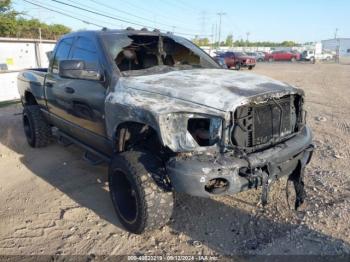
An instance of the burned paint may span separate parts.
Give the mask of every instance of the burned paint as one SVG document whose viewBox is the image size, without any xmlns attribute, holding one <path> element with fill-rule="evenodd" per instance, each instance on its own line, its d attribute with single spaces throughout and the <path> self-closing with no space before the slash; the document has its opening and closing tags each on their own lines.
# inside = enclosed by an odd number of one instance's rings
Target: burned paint
<svg viewBox="0 0 350 262">
<path fill-rule="evenodd" d="M 261 103 L 272 97 L 280 97 L 290 94 L 303 94 L 300 90 L 281 82 L 262 76 L 252 74 L 219 69 L 194 69 L 190 70 L 174 71 L 161 74 L 121 77 L 113 91 L 106 98 L 106 115 L 109 134 L 112 135 L 118 125 L 123 122 L 132 121 L 148 124 L 156 130 L 164 145 L 176 152 L 193 150 L 202 151 L 207 149 L 198 147 L 186 130 L 187 120 L 184 114 L 204 115 L 220 118 L 228 123 L 230 119 L 230 112 L 234 112 L 238 106 L 251 103 Z M 179 118 L 183 119 L 180 124 Z"/>
</svg>

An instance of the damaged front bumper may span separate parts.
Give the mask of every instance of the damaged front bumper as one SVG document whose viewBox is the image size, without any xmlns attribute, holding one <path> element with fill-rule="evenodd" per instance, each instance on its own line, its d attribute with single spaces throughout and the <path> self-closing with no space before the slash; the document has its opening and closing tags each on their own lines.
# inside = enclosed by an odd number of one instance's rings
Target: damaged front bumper
<svg viewBox="0 0 350 262">
<path fill-rule="evenodd" d="M 183 157 L 177 157 L 170 160 L 167 164 L 167 169 L 173 188 L 176 192 L 181 192 L 196 196 L 205 197 L 209 197 L 215 195 L 224 195 L 233 194 L 263 185 L 263 191 L 268 189 L 268 184 L 279 177 L 292 174 L 296 169 L 301 171 L 298 173 L 303 173 L 304 168 L 311 158 L 314 147 L 312 143 L 312 133 L 306 125 L 303 130 L 292 138 L 263 151 L 252 153 L 243 158 L 238 158 L 230 154 L 222 154 L 218 157 L 206 156 L 191 157 L 187 158 Z"/>
</svg>

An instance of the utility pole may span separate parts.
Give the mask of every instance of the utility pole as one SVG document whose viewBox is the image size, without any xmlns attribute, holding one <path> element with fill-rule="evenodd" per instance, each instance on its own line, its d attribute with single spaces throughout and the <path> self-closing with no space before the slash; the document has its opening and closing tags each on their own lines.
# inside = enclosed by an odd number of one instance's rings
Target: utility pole
<svg viewBox="0 0 350 262">
<path fill-rule="evenodd" d="M 218 43 L 218 47 L 220 47 L 221 35 L 221 24 L 222 16 L 227 14 L 224 12 L 218 12 L 217 14 L 219 17 L 219 30 Z"/>
<path fill-rule="evenodd" d="M 334 37 L 337 42 L 336 53 L 336 62 L 339 63 L 340 59 L 340 39 L 337 39 L 338 32 L 338 28 L 335 29 Z"/>
<path fill-rule="evenodd" d="M 248 47 L 249 38 L 250 32 L 246 32 L 246 44 L 245 45 L 246 47 L 244 51 L 246 51 L 246 50 Z"/>
<path fill-rule="evenodd" d="M 248 43 L 249 39 L 250 32 L 246 32 L 246 40 Z"/>
<path fill-rule="evenodd" d="M 206 25 L 207 15 L 205 11 L 201 11 L 199 19 L 200 19 L 200 22 L 201 34 L 204 35 L 206 34 Z"/>
<path fill-rule="evenodd" d="M 214 28 L 214 24 L 212 24 L 211 37 L 211 49 L 214 49 L 214 31 L 215 33 Z"/>
</svg>

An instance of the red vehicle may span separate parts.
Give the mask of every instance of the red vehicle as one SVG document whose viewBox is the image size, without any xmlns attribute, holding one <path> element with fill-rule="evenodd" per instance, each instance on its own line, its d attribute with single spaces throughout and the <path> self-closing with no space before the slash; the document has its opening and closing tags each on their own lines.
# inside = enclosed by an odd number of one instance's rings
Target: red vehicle
<svg viewBox="0 0 350 262">
<path fill-rule="evenodd" d="M 247 67 L 250 71 L 251 70 L 255 67 L 256 63 L 256 59 L 253 57 L 249 56 L 242 52 L 227 52 L 217 55 L 214 59 L 218 60 L 223 59 L 228 69 L 232 69 L 233 68 L 237 70 L 239 70 L 243 67 Z"/>
<path fill-rule="evenodd" d="M 293 62 L 299 59 L 300 59 L 300 54 L 298 54 L 286 51 L 275 51 L 269 54 L 266 54 L 265 59 L 266 60 L 270 62 L 275 61 L 291 61 Z"/>
</svg>

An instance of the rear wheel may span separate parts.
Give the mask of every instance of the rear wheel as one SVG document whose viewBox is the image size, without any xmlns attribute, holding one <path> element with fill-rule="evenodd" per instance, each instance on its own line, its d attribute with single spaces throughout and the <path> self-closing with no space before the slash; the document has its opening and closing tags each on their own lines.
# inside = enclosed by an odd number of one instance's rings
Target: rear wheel
<svg viewBox="0 0 350 262">
<path fill-rule="evenodd" d="M 23 113 L 23 124 L 24 130 L 28 144 L 32 147 L 38 148 L 47 146 L 50 142 L 51 138 L 51 127 L 44 118 L 38 105 L 32 105 L 28 106 L 24 106 Z"/>
<path fill-rule="evenodd" d="M 114 157 L 109 168 L 109 188 L 113 204 L 118 217 L 123 226 L 130 232 L 138 234 L 162 227 L 168 222 L 171 216 L 173 208 L 173 194 L 157 184 L 155 178 L 161 171 L 162 163 L 156 157 L 149 153 L 133 151 L 129 151 L 118 154 Z"/>
</svg>

